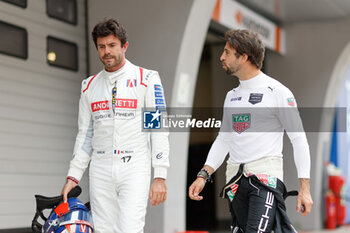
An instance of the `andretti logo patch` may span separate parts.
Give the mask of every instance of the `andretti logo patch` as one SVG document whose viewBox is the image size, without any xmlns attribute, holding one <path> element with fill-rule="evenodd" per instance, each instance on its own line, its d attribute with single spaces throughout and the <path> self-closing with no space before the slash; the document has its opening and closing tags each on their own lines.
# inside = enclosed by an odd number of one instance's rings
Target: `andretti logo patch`
<svg viewBox="0 0 350 233">
<path fill-rule="evenodd" d="M 250 128 L 251 120 L 251 115 L 249 114 L 232 114 L 233 122 L 233 128 L 237 133 L 241 133 L 249 128 Z"/>
<path fill-rule="evenodd" d="M 92 111 L 93 112 L 105 110 L 109 110 L 109 107 L 108 100 L 104 101 L 95 102 L 91 103 L 91 107 Z"/>
</svg>

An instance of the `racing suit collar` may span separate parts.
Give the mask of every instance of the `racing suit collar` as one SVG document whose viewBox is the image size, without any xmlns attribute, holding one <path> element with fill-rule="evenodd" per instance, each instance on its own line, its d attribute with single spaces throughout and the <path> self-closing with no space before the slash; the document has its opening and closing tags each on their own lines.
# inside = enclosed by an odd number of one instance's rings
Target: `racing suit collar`
<svg viewBox="0 0 350 233">
<path fill-rule="evenodd" d="M 113 72 L 109 72 L 104 69 L 103 70 L 105 77 L 107 77 L 109 80 L 111 84 L 113 84 L 124 76 L 126 69 L 127 71 L 127 65 L 128 67 L 130 63 L 126 58 L 126 61 L 123 67 L 122 67 L 118 70 Z"/>
<path fill-rule="evenodd" d="M 249 89 L 254 88 L 255 88 L 264 84 L 265 82 L 265 74 L 262 72 L 260 72 L 260 74 L 247 80 L 239 80 L 241 88 Z"/>
</svg>

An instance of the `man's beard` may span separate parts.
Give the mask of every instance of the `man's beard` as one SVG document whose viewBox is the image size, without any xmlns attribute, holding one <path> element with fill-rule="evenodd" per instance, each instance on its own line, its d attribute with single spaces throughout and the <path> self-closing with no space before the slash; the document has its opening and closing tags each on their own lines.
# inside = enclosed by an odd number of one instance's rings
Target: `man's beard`
<svg viewBox="0 0 350 233">
<path fill-rule="evenodd" d="M 117 56 L 119 57 L 109 55 L 109 56 L 104 55 L 106 56 L 103 56 L 103 58 L 101 60 L 105 67 L 110 68 L 112 68 L 118 65 L 122 62 L 122 55 L 121 54 Z M 114 60 L 114 62 L 112 63 L 105 62 L 104 59 L 108 57 L 109 58 L 113 58 Z"/>
<path fill-rule="evenodd" d="M 226 74 L 231 76 L 235 76 L 236 73 L 240 70 L 240 66 L 238 67 L 229 68 L 230 67 L 226 66 L 227 68 L 228 69 L 225 69 Z"/>
</svg>

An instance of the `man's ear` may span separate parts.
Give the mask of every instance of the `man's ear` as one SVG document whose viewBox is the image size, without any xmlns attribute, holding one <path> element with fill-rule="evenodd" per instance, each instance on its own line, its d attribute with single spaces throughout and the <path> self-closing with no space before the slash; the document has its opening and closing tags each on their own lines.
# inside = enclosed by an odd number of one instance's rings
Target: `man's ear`
<svg viewBox="0 0 350 233">
<path fill-rule="evenodd" d="M 127 49 L 129 44 L 128 45 L 128 41 L 126 41 L 122 48 L 123 48 L 124 52 L 125 53 Z"/>
<path fill-rule="evenodd" d="M 247 62 L 248 60 L 248 55 L 246 54 L 242 54 L 241 56 L 242 62 Z"/>
</svg>

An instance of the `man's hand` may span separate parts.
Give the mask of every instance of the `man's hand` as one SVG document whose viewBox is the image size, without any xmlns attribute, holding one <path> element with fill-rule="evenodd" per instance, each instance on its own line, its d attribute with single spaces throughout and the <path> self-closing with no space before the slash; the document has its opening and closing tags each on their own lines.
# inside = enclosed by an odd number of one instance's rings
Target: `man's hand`
<svg viewBox="0 0 350 233">
<path fill-rule="evenodd" d="M 69 179 L 67 179 L 66 183 L 63 188 L 61 192 L 62 196 L 63 194 L 63 199 L 64 203 L 66 203 L 68 198 L 67 197 L 68 193 L 75 187 L 78 185 L 78 184 L 73 181 Z"/>
<path fill-rule="evenodd" d="M 199 194 L 203 189 L 205 185 L 206 182 L 205 181 L 203 178 L 197 178 L 192 184 L 189 188 L 189 195 L 190 199 L 199 201 L 203 199 L 203 196 L 199 196 Z"/>
<path fill-rule="evenodd" d="M 150 193 L 150 197 L 151 205 L 152 207 L 158 205 L 162 203 L 166 200 L 167 196 L 167 189 L 165 179 L 161 178 L 155 178 L 151 186 Z"/>
<path fill-rule="evenodd" d="M 297 204 L 296 208 L 297 212 L 301 212 L 302 216 L 304 216 L 308 215 L 311 211 L 312 205 L 313 205 L 313 201 L 311 196 L 310 191 L 309 179 L 301 178 L 299 179 L 300 183 L 300 188 L 298 196 Z"/>
<path fill-rule="evenodd" d="M 189 188 L 189 195 L 190 199 L 199 201 L 203 199 L 203 196 L 199 196 L 199 194 L 203 189 L 205 185 L 206 181 L 204 178 L 198 177 L 192 184 Z M 208 171 L 210 176 L 215 172 L 214 168 L 213 168 L 208 165 L 204 165 L 203 168 L 204 169 Z"/>
</svg>

